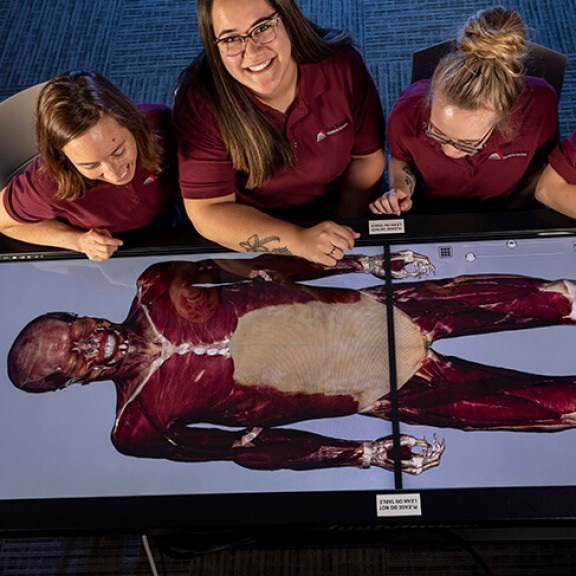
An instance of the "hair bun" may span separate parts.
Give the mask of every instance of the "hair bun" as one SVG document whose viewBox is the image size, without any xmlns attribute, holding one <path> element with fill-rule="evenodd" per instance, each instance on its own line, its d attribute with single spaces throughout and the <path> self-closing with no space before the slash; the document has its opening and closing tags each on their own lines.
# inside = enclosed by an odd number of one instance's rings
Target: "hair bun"
<svg viewBox="0 0 576 576">
<path fill-rule="evenodd" d="M 501 7 L 497 7 L 481 11 L 469 20 L 465 26 L 458 43 L 458 49 L 474 61 L 482 60 L 486 61 L 493 60 L 495 65 L 499 64 L 510 69 L 511 72 L 518 73 L 526 50 L 526 31 L 523 23 L 518 13 L 513 10 Z"/>
</svg>

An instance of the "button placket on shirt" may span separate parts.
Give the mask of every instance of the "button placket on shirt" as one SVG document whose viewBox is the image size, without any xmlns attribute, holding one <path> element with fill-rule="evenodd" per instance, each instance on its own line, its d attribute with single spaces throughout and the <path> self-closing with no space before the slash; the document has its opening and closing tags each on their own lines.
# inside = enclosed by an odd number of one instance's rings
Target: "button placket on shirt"
<svg viewBox="0 0 576 576">
<path fill-rule="evenodd" d="M 285 133 L 287 137 L 291 142 L 294 149 L 299 148 L 299 142 L 293 137 L 293 129 L 294 125 L 303 120 L 308 114 L 309 108 L 303 100 L 299 98 L 296 102 L 294 108 L 286 118 L 285 127 Z"/>
<path fill-rule="evenodd" d="M 128 198 L 131 206 L 134 207 L 138 206 L 140 204 L 140 200 L 135 192 L 134 186 L 132 182 L 131 183 L 127 185 Z"/>
</svg>

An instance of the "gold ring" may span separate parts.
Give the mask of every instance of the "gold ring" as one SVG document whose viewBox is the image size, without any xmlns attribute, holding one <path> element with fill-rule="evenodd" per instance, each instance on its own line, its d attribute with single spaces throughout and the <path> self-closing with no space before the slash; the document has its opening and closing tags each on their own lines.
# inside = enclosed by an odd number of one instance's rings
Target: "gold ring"
<svg viewBox="0 0 576 576">
<path fill-rule="evenodd" d="M 333 256 L 335 251 L 338 248 L 335 246 L 333 246 L 331 250 L 328 254 L 329 256 Z"/>
</svg>

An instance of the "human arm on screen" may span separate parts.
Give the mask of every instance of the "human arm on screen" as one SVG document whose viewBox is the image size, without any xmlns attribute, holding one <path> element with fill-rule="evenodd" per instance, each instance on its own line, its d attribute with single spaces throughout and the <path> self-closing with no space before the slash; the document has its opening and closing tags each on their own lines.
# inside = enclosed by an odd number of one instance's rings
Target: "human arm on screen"
<svg viewBox="0 0 576 576">
<path fill-rule="evenodd" d="M 370 210 L 376 214 L 394 214 L 398 215 L 411 209 L 413 204 L 412 198 L 416 184 L 417 179 L 414 171 L 409 163 L 390 157 L 388 163 L 388 174 L 390 189 L 375 201 L 370 204 Z"/>
<path fill-rule="evenodd" d="M 118 450 L 126 455 L 191 462 L 230 461 L 247 468 L 259 470 L 276 470 L 281 469 L 306 470 L 339 467 L 367 468 L 374 466 L 394 471 L 393 440 L 390 435 L 373 441 L 342 440 L 323 436 L 309 432 L 292 429 L 255 427 L 235 432 L 213 428 L 201 428 L 181 427 L 177 430 L 172 429 L 163 434 L 154 429 L 147 430 L 139 425 L 142 434 L 139 438 L 128 433 L 124 439 L 121 428 L 116 429 L 112 441 Z M 435 438 L 432 444 L 403 434 L 400 438 L 401 452 L 401 467 L 404 472 L 417 474 L 439 464 L 445 446 Z"/>
<path fill-rule="evenodd" d="M 174 261 L 157 263 L 149 267 L 138 279 L 138 298 L 144 304 L 149 304 L 167 292 L 184 318 L 190 315 L 184 311 L 189 294 L 193 310 L 197 310 L 201 291 L 205 299 L 214 293 L 209 290 L 195 291 L 197 285 L 229 283 L 249 279 L 255 281 L 283 283 L 319 279 L 339 274 L 354 273 L 370 274 L 378 278 L 385 278 L 386 270 L 384 254 L 370 256 L 359 254 L 346 255 L 333 266 L 316 264 L 301 258 L 293 258 L 271 254 L 265 254 L 252 258 L 216 259 L 195 261 Z M 428 257 L 408 250 L 390 254 L 390 264 L 391 276 L 398 279 L 427 277 L 434 273 L 435 269 Z M 206 313 L 210 308 L 206 299 L 202 308 Z"/>
<path fill-rule="evenodd" d="M 549 164 L 544 170 L 537 183 L 535 194 L 537 200 L 547 206 L 559 212 L 572 218 L 576 218 L 576 185 L 568 182 Z"/>
<path fill-rule="evenodd" d="M 254 208 L 236 202 L 235 194 L 221 197 L 208 199 L 185 199 L 185 208 L 189 218 L 199 233 L 210 240 L 230 249 L 241 252 L 266 252 L 278 254 L 299 256 L 313 262 L 328 266 L 332 266 L 343 257 L 344 252 L 352 248 L 359 235 L 349 227 L 326 221 L 310 228 L 306 228 L 274 218 Z"/>
<path fill-rule="evenodd" d="M 358 218 L 368 216 L 367 205 L 376 198 L 379 192 L 385 168 L 385 156 L 382 148 L 371 154 L 362 156 L 352 156 L 350 162 L 341 179 L 337 211 L 338 218 Z"/>
<path fill-rule="evenodd" d="M 15 220 L 9 215 L 4 206 L 4 189 L 0 194 L 0 233 L 17 240 L 29 243 L 60 248 L 82 252 L 91 260 L 106 260 L 122 245 L 122 241 L 113 237 L 108 230 L 102 229 L 80 230 L 65 223 L 57 220 L 45 220 L 33 223 L 22 223 Z"/>
</svg>

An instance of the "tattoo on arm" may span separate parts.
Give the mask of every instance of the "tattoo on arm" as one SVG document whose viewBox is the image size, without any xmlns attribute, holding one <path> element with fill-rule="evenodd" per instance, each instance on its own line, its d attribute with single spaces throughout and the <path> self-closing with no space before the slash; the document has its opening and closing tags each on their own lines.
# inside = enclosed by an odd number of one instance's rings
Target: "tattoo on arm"
<svg viewBox="0 0 576 576">
<path fill-rule="evenodd" d="M 413 194 L 416 184 L 416 177 L 413 171 L 409 167 L 405 167 L 404 166 L 403 171 L 405 174 L 405 178 L 404 180 L 410 194 L 411 195 Z"/>
<path fill-rule="evenodd" d="M 265 245 L 271 242 L 279 242 L 281 237 L 275 236 L 270 236 L 266 237 L 261 240 L 255 233 L 245 241 L 239 244 L 246 252 L 271 253 L 285 255 L 291 255 L 291 253 L 287 247 L 282 247 L 270 248 Z"/>
</svg>

